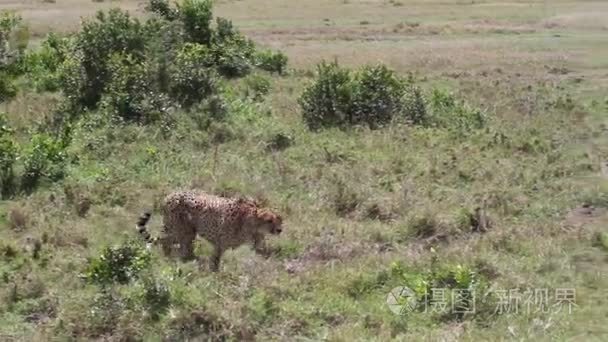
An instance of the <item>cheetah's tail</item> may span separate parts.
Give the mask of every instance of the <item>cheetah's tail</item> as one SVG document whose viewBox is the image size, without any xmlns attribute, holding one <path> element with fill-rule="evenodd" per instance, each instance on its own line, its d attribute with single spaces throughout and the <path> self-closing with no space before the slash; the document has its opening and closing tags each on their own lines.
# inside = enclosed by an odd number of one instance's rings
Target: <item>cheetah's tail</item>
<svg viewBox="0 0 608 342">
<path fill-rule="evenodd" d="M 151 235 L 147 229 L 146 225 L 147 225 L 150 220 L 151 216 L 151 212 L 144 212 L 138 219 L 136 226 L 136 228 L 138 232 L 147 244 L 148 246 L 149 247 L 156 242 L 156 239 L 151 237 Z"/>
</svg>

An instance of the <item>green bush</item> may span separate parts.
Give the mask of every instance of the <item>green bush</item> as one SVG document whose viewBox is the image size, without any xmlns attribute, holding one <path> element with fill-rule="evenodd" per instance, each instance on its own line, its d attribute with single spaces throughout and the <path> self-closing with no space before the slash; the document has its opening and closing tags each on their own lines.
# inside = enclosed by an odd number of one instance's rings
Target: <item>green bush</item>
<svg viewBox="0 0 608 342">
<path fill-rule="evenodd" d="M 237 35 L 230 38 L 216 42 L 212 47 L 213 53 L 215 57 L 215 63 L 220 74 L 226 77 L 231 78 L 242 77 L 248 74 L 251 70 L 253 63 L 255 48 L 254 43 L 250 40 L 241 35 Z"/>
<path fill-rule="evenodd" d="M 464 101 L 458 99 L 451 93 L 438 89 L 434 89 L 430 98 L 431 119 L 430 120 L 432 124 L 438 127 L 447 128 L 460 133 L 464 133 L 484 127 L 486 122 L 485 114 L 480 110 L 473 107 Z"/>
<path fill-rule="evenodd" d="M 212 38 L 212 34 L 211 21 L 213 17 L 212 10 L 212 1 L 208 0 L 182 0 L 182 1 L 178 8 L 180 19 L 183 23 L 186 35 L 188 36 L 188 41 L 209 46 Z"/>
<path fill-rule="evenodd" d="M 160 119 L 166 112 L 165 107 L 168 101 L 160 94 L 157 94 L 149 82 L 149 69 L 147 63 L 139 61 L 130 55 L 126 55 L 116 54 L 111 57 L 108 63 L 109 81 L 106 86 L 105 93 L 102 99 L 102 106 L 109 111 L 114 116 L 122 119 L 126 121 L 141 122 L 151 122 Z"/>
<path fill-rule="evenodd" d="M 22 25 L 22 19 L 20 16 L 8 11 L 2 11 L 0 14 L 0 70 L 12 74 L 18 71 L 18 63 L 23 53 L 27 47 L 29 39 L 29 31 L 26 26 Z"/>
<path fill-rule="evenodd" d="M 13 138 L 13 131 L 8 125 L 5 114 L 1 114 L 0 117 L 0 194 L 5 197 L 13 193 L 14 187 L 14 172 L 13 168 L 18 155 L 18 150 Z"/>
<path fill-rule="evenodd" d="M 330 64 L 323 62 L 317 66 L 317 76 L 313 84 L 307 87 L 299 99 L 299 103 L 302 109 L 303 117 L 309 128 L 314 129 L 330 126 L 343 126 L 364 124 L 374 128 L 385 125 L 395 120 L 406 120 L 416 124 L 424 123 L 427 115 L 424 99 L 419 89 L 414 85 L 412 80 L 404 79 L 396 75 L 394 71 L 382 65 L 372 66 L 366 66 L 354 72 L 340 67 L 336 62 Z"/>
<path fill-rule="evenodd" d="M 215 93 L 218 91 L 219 83 L 219 78 L 216 71 L 212 68 L 213 64 L 213 57 L 208 48 L 203 45 L 197 44 L 186 44 L 178 53 L 175 61 L 170 70 L 170 96 L 184 107 L 188 108 Z"/>
<path fill-rule="evenodd" d="M 271 88 L 271 84 L 269 79 L 261 75 L 253 74 L 244 79 L 244 83 L 246 88 L 245 91 L 246 96 L 251 97 L 253 100 L 258 101 L 260 100 L 270 92 Z"/>
<path fill-rule="evenodd" d="M 17 92 L 17 88 L 14 85 L 10 76 L 5 72 L 0 71 L 0 103 L 8 101 L 16 96 Z"/>
<path fill-rule="evenodd" d="M 59 180 L 64 176 L 67 163 L 67 155 L 65 150 L 67 146 L 67 142 L 63 139 L 57 139 L 45 134 L 36 134 L 31 138 L 31 142 L 25 151 L 23 156 L 24 172 L 22 178 L 22 186 L 24 190 L 29 191 L 33 190 L 38 184 L 41 178 L 45 177 L 53 181 Z"/>
<path fill-rule="evenodd" d="M 143 284 L 140 299 L 152 319 L 158 319 L 160 315 L 164 314 L 168 309 L 171 302 L 171 294 L 168 287 L 165 283 L 147 278 L 143 282 Z"/>
<path fill-rule="evenodd" d="M 402 102 L 401 100 L 405 90 L 404 81 L 396 76 L 394 72 L 383 65 L 376 66 L 365 66 L 356 74 L 353 84 L 353 94 L 349 110 L 351 119 L 350 124 L 358 124 L 365 123 L 372 127 L 383 125 L 390 123 L 393 118 L 398 116 L 402 111 Z"/>
<path fill-rule="evenodd" d="M 263 50 L 257 52 L 255 58 L 256 66 L 263 70 L 271 72 L 275 72 L 282 76 L 286 68 L 288 61 L 288 57 L 280 51 Z"/>
<path fill-rule="evenodd" d="M 99 257 L 91 259 L 83 275 L 85 279 L 91 282 L 103 285 L 116 283 L 125 284 L 138 277 L 140 272 L 148 267 L 150 263 L 151 257 L 148 251 L 141 245 L 133 242 L 129 242 L 119 246 L 111 247 L 106 247 L 101 253 Z"/>
<path fill-rule="evenodd" d="M 38 91 L 57 91 L 60 87 L 60 69 L 70 52 L 70 40 L 67 38 L 61 38 L 51 32 L 38 50 L 26 54 L 21 63 L 22 71 L 27 74 L 33 83 L 34 88 Z"/>
<path fill-rule="evenodd" d="M 304 119 L 309 128 L 314 129 L 318 129 L 327 126 L 336 126 L 351 122 L 350 111 L 350 105 L 352 97 L 352 78 L 349 70 L 341 68 L 337 62 L 330 63 L 322 62 L 317 67 L 317 76 L 314 83 L 306 88 L 298 100 L 298 102 L 302 110 Z"/>
<path fill-rule="evenodd" d="M 104 90 L 111 77 L 108 63 L 111 55 L 118 53 L 131 55 L 135 60 L 142 60 L 144 56 L 146 39 L 145 31 L 137 19 L 132 19 L 129 14 L 118 9 L 113 9 L 106 13 L 98 11 L 95 20 L 85 21 L 80 32 L 76 35 L 75 48 L 74 52 L 80 62 L 79 68 L 68 68 L 63 71 L 79 73 L 76 75 L 68 75 L 64 78 L 83 78 L 81 87 L 73 87 L 63 81 L 62 83 L 66 88 L 62 89 L 66 95 L 71 91 L 78 91 L 74 98 L 81 107 L 88 108 L 95 108 L 102 96 Z M 79 74 L 84 71 L 84 75 Z"/>
<path fill-rule="evenodd" d="M 167 0 L 149 0 L 148 5 L 147 3 L 146 10 L 149 12 L 154 13 L 158 15 L 162 18 L 170 21 L 174 20 L 178 17 L 179 13 L 176 9 L 172 8 Z"/>
</svg>

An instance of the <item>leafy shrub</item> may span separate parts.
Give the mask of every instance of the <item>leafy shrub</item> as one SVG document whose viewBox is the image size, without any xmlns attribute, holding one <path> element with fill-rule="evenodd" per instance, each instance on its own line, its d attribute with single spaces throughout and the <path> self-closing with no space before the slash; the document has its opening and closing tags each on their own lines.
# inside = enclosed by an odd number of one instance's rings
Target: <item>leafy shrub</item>
<svg viewBox="0 0 608 342">
<path fill-rule="evenodd" d="M 0 72 L 0 103 L 5 102 L 15 97 L 17 93 L 17 89 L 14 85 L 10 76 L 5 72 Z"/>
<path fill-rule="evenodd" d="M 186 41 L 183 25 L 180 21 L 175 20 L 171 21 L 165 20 L 159 20 L 152 18 L 146 22 L 145 28 L 147 44 L 146 59 L 150 67 L 150 82 L 156 84 L 157 90 L 166 93 L 169 91 L 170 74 L 170 67 L 173 63 L 177 55 L 181 50 Z"/>
<path fill-rule="evenodd" d="M 118 9 L 112 9 L 108 13 L 98 12 L 94 20 L 84 22 L 81 30 L 76 37 L 76 49 L 80 62 L 80 68 L 65 70 L 79 73 L 84 71 L 83 86 L 75 88 L 69 87 L 63 90 L 66 95 L 69 91 L 78 90 L 75 100 L 80 105 L 86 108 L 92 108 L 96 107 L 110 78 L 108 67 L 109 57 L 115 53 L 130 54 L 135 60 L 142 60 L 145 48 L 145 33 L 142 26 L 137 19 L 132 19 L 129 14 Z M 74 78 L 70 74 L 67 78 Z"/>
<path fill-rule="evenodd" d="M 143 282 L 141 296 L 141 300 L 152 319 L 156 319 L 167 311 L 171 301 L 171 294 L 167 285 L 159 281 L 146 278 Z"/>
<path fill-rule="evenodd" d="M 258 101 L 260 100 L 269 93 L 271 89 L 271 85 L 270 80 L 263 76 L 257 74 L 253 74 L 244 79 L 244 81 L 246 88 L 245 93 L 246 91 L 246 96 L 251 97 L 253 100 Z"/>
<path fill-rule="evenodd" d="M 63 178 L 67 161 L 67 156 L 65 149 L 68 143 L 62 139 L 57 139 L 45 134 L 35 134 L 31 139 L 31 143 L 23 154 L 24 171 L 22 181 L 22 187 L 27 191 L 31 191 L 38 185 L 39 181 L 42 177 L 46 177 L 54 181 Z"/>
<path fill-rule="evenodd" d="M 149 12 L 154 13 L 165 19 L 170 21 L 174 20 L 178 17 L 179 13 L 176 9 L 172 8 L 167 0 L 149 0 L 148 5 L 147 3 L 146 10 Z"/>
<path fill-rule="evenodd" d="M 34 88 L 38 91 L 57 91 L 60 87 L 60 68 L 68 56 L 70 49 L 70 40 L 67 38 L 61 38 L 51 32 L 41 45 L 40 49 L 25 55 L 22 62 L 22 71 L 27 74 L 34 84 Z"/>
<path fill-rule="evenodd" d="M 0 14 L 0 70 L 11 73 L 15 72 L 17 63 L 28 45 L 29 37 L 29 31 L 26 26 L 22 25 L 22 18 L 14 13 L 7 11 L 2 11 Z"/>
<path fill-rule="evenodd" d="M 199 44 L 186 44 L 177 55 L 176 59 L 170 70 L 170 96 L 183 106 L 187 108 L 213 94 L 217 92 L 219 80 L 216 71 L 212 68 L 213 62 L 213 58 L 208 48 Z"/>
<path fill-rule="evenodd" d="M 147 63 L 138 61 L 130 55 L 126 55 L 116 54 L 111 57 L 108 63 L 108 70 L 110 78 L 105 90 L 105 94 L 103 98 L 103 107 L 111 111 L 111 114 L 121 118 L 127 121 L 148 122 L 155 121 L 165 114 L 166 100 L 161 95 L 157 94 L 148 81 L 149 79 L 149 72 Z"/>
<path fill-rule="evenodd" d="M 280 51 L 263 50 L 257 52 L 255 58 L 256 66 L 263 70 L 271 72 L 275 72 L 282 76 L 286 68 L 288 61 L 288 57 Z"/>
<path fill-rule="evenodd" d="M 397 76 L 395 72 L 382 65 L 372 66 L 366 66 L 355 72 L 341 68 L 336 62 L 328 64 L 323 62 L 317 66 L 317 77 L 312 85 L 307 87 L 299 99 L 299 103 L 303 112 L 303 117 L 309 128 L 314 129 L 330 126 L 341 126 L 365 124 L 372 128 L 383 126 L 395 120 L 406 120 L 415 124 L 421 124 L 425 122 L 427 117 L 425 101 L 419 89 L 414 85 L 412 80 L 407 80 Z"/>
<path fill-rule="evenodd" d="M 205 45 L 209 45 L 211 41 L 212 35 L 211 21 L 213 16 L 212 13 L 212 2 L 209 0 L 183 0 L 179 6 L 179 12 L 181 21 L 183 22 L 185 31 L 189 38 L 188 41 Z"/>
<path fill-rule="evenodd" d="M 388 123 L 402 111 L 402 104 L 401 99 L 404 92 L 404 84 L 403 80 L 397 77 L 394 72 L 383 65 L 376 66 L 365 66 L 359 71 L 354 80 L 353 87 L 354 88 L 350 111 L 350 124 L 366 123 L 371 126 L 383 125 Z"/>
<path fill-rule="evenodd" d="M 411 83 L 406 86 L 406 90 L 401 99 L 402 103 L 402 115 L 405 120 L 415 125 L 424 125 L 428 123 L 428 115 L 426 103 L 425 99 L 420 88 L 415 85 Z"/>
<path fill-rule="evenodd" d="M 479 303 L 472 302 L 477 298 L 481 303 L 481 298 L 487 295 L 488 284 L 486 279 L 474 268 L 467 265 L 455 264 L 448 264 L 438 265 L 435 259 L 430 270 L 420 272 L 416 270 L 408 269 L 398 264 L 393 264 L 391 273 L 400 277 L 404 281 L 404 285 L 413 290 L 417 300 L 418 309 L 424 309 L 434 298 L 433 289 L 439 289 L 447 291 L 442 299 L 447 301 L 446 307 L 458 308 L 462 310 L 449 310 L 443 313 L 445 319 L 462 319 L 466 311 L 474 308 L 483 310 L 476 310 L 471 314 L 476 315 L 486 313 Z"/>
<path fill-rule="evenodd" d="M 352 97 L 351 75 L 349 70 L 341 68 L 337 62 L 330 63 L 322 62 L 317 67 L 317 77 L 314 83 L 306 88 L 298 100 L 303 112 L 303 117 L 307 125 L 312 129 L 318 129 L 325 126 L 337 126 L 351 121 L 350 114 L 350 105 Z"/>
<path fill-rule="evenodd" d="M 458 99 L 451 93 L 438 89 L 434 89 L 430 98 L 430 107 L 432 112 L 431 117 L 431 123 L 437 126 L 451 129 L 457 132 L 464 133 L 485 127 L 486 119 L 484 114 L 481 110 L 472 107 L 464 101 Z"/>
<path fill-rule="evenodd" d="M 17 146 L 13 139 L 13 131 L 8 125 L 5 115 L 3 113 L 0 117 L 0 192 L 3 197 L 11 194 L 14 189 L 14 174 L 13 167 L 18 155 Z"/>
<path fill-rule="evenodd" d="M 115 247 L 107 247 L 101 252 L 100 256 L 89 261 L 89 263 L 84 273 L 84 278 L 91 282 L 103 285 L 115 283 L 125 284 L 138 277 L 139 273 L 148 267 L 151 259 L 149 252 L 139 244 L 131 242 Z"/>
<path fill-rule="evenodd" d="M 229 78 L 242 77 L 248 74 L 251 70 L 253 63 L 253 59 L 255 51 L 255 46 L 252 41 L 240 35 L 238 35 L 216 42 L 212 47 L 213 53 L 215 57 L 215 63 L 219 72 L 224 76 Z"/>
</svg>

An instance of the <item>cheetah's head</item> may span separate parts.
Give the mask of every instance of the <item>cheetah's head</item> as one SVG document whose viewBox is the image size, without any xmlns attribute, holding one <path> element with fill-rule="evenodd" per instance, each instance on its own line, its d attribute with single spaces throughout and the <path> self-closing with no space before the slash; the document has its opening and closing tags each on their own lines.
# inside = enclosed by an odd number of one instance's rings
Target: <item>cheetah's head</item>
<svg viewBox="0 0 608 342">
<path fill-rule="evenodd" d="M 279 235 L 282 231 L 282 220 L 281 216 L 269 210 L 257 210 L 255 217 L 256 224 L 258 231 L 265 233 L 269 233 L 275 235 Z"/>
</svg>

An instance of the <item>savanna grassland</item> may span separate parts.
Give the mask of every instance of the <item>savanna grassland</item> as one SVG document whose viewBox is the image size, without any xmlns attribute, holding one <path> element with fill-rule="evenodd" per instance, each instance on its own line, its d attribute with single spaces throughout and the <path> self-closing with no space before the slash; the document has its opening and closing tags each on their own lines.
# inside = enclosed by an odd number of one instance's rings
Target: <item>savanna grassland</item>
<svg viewBox="0 0 608 342">
<path fill-rule="evenodd" d="M 0 341 L 95 340 L 125 341 L 278 340 L 384 341 L 391 340 L 548 340 L 601 341 L 608 339 L 608 8 L 606 1 L 314 0 L 306 1 L 266 0 L 216 1 L 183 0 L 178 6 L 163 1 L 0 1 L 0 112 Z M 184 262 L 164 257 L 157 247 L 148 251 L 133 228 L 140 213 L 152 209 L 151 232 L 158 235 L 162 221 L 158 209 L 163 197 L 175 189 L 196 189 L 223 195 L 253 197 L 284 215 L 284 233 L 269 239 L 270 257 L 264 258 L 245 247 L 226 253 L 219 273 L 209 271 L 210 244 L 197 240 L 198 261 Z M 406 285 L 417 298 L 416 306 L 397 314 L 386 304 L 389 291 Z"/>
</svg>

